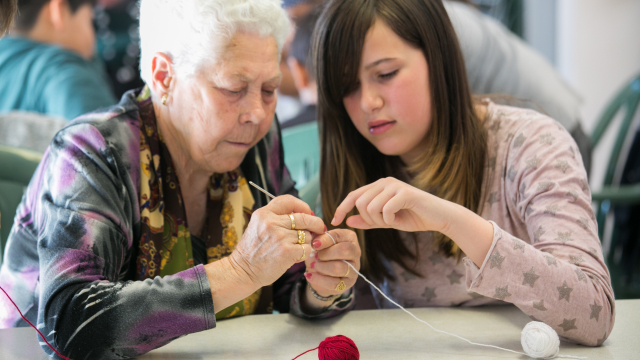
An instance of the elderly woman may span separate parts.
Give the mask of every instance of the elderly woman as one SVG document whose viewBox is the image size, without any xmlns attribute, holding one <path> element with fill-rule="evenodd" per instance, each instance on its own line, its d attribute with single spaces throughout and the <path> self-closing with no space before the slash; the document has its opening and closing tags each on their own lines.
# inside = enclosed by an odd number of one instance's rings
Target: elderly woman
<svg viewBox="0 0 640 360">
<path fill-rule="evenodd" d="M 55 136 L 18 210 L 0 276 L 0 283 L 56 350 L 68 357 L 97 359 L 136 357 L 183 335 L 216 327 L 216 320 L 246 314 L 289 311 L 304 318 L 327 318 L 353 306 L 351 287 L 358 276 L 341 260 L 347 260 L 358 268 L 360 251 L 355 234 L 347 229 L 331 231 L 336 243 L 325 233 L 326 227 L 303 202 L 288 195 L 271 200 L 246 184 L 251 180 L 275 194 L 294 194 L 293 184 L 284 165 L 274 111 L 280 78 L 279 53 L 290 24 L 278 0 L 142 0 L 141 5 L 142 76 L 148 87 L 125 94 L 118 106 L 78 118 Z M 0 306 L 0 328 L 25 325 L 3 295 Z M 309 271 L 303 275 L 305 260 Z"/>
</svg>

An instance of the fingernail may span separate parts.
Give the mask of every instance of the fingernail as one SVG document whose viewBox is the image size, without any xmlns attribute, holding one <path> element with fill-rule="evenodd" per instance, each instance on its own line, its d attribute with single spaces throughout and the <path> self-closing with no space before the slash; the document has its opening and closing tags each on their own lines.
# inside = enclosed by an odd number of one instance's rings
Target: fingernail
<svg viewBox="0 0 640 360">
<path fill-rule="evenodd" d="M 315 267 L 315 261 L 311 263 L 310 266 L 312 269 Z"/>
<path fill-rule="evenodd" d="M 305 276 L 307 280 L 310 280 L 312 276 L 312 273 L 308 273 L 308 272 L 303 275 Z"/>
<path fill-rule="evenodd" d="M 327 231 L 327 227 L 325 224 L 324 229 L 325 234 Z"/>
<path fill-rule="evenodd" d="M 334 217 L 331 222 L 331 223 L 335 225 L 335 217 Z"/>
<path fill-rule="evenodd" d="M 315 216 L 315 214 L 312 210 L 311 212 L 311 215 L 314 216 Z"/>
<path fill-rule="evenodd" d="M 316 240 L 312 242 L 312 246 L 315 248 L 319 248 L 321 246 L 321 242 L 318 240 Z"/>
</svg>

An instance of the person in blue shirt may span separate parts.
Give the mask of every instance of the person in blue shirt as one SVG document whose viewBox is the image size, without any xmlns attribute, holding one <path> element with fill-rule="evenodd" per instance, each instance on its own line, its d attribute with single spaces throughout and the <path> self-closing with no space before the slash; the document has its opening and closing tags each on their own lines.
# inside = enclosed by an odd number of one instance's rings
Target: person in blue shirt
<svg viewBox="0 0 640 360">
<path fill-rule="evenodd" d="M 95 45 L 95 34 L 92 23 L 94 0 L 18 0 L 18 10 L 11 33 L 0 41 L 0 110 L 0 114 L 16 110 L 37 112 L 70 120 L 80 115 L 117 103 L 108 84 L 103 68 L 98 62 L 92 61 Z"/>
</svg>

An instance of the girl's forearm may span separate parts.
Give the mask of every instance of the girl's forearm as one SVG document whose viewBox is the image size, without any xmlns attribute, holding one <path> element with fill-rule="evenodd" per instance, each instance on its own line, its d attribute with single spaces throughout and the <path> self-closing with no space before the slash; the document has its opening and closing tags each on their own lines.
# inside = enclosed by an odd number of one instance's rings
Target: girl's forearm
<svg viewBox="0 0 640 360">
<path fill-rule="evenodd" d="M 446 224 L 442 233 L 452 239 L 471 260 L 480 268 L 492 245 L 494 232 L 493 225 L 488 221 L 466 208 L 457 204 L 443 200 L 444 205 L 443 209 L 447 219 Z"/>
</svg>

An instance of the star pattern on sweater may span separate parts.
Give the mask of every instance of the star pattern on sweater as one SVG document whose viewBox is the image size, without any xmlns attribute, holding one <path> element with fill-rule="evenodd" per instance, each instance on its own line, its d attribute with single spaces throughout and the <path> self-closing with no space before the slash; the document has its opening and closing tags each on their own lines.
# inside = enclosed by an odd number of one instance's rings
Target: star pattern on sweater
<svg viewBox="0 0 640 360">
<path fill-rule="evenodd" d="M 495 133 L 499 131 L 500 129 L 501 124 L 501 120 L 497 120 L 492 123 L 492 124 L 488 129 Z"/>
<path fill-rule="evenodd" d="M 492 206 L 496 203 L 500 202 L 501 200 L 501 198 L 498 192 L 494 192 L 489 195 L 489 197 L 488 202 L 490 206 Z"/>
<path fill-rule="evenodd" d="M 540 241 L 541 236 L 545 234 L 546 232 L 543 228 L 542 226 L 539 226 L 534 233 L 534 241 L 538 242 L 539 241 Z"/>
<path fill-rule="evenodd" d="M 546 133 L 539 136 L 540 140 L 540 144 L 545 144 L 552 145 L 555 138 L 550 134 L 552 133 Z"/>
<path fill-rule="evenodd" d="M 492 172 L 495 171 L 496 164 L 497 162 L 497 158 L 495 156 L 488 158 L 488 164 L 487 166 Z"/>
<path fill-rule="evenodd" d="M 517 169 L 512 166 L 508 169 L 508 171 L 507 176 L 510 181 L 514 181 L 517 174 Z"/>
<path fill-rule="evenodd" d="M 408 271 L 405 271 L 400 275 L 404 278 L 405 282 L 409 282 L 407 281 L 418 279 L 418 277 L 414 274 Z"/>
<path fill-rule="evenodd" d="M 526 161 L 527 169 L 537 169 L 538 165 L 541 163 L 541 159 L 538 158 L 537 155 L 535 155 L 531 158 L 530 158 Z"/>
<path fill-rule="evenodd" d="M 525 243 L 522 241 L 516 238 L 513 238 L 514 246 L 513 250 L 516 250 L 521 249 L 522 253 L 526 252 L 525 251 Z"/>
<path fill-rule="evenodd" d="M 549 310 L 544 306 L 544 299 L 543 299 L 539 302 L 533 302 L 533 308 L 541 311 L 545 311 Z"/>
<path fill-rule="evenodd" d="M 559 210 L 559 208 L 558 206 L 554 204 L 546 207 L 544 212 L 545 214 L 549 214 L 553 216 L 556 216 L 556 214 Z"/>
<path fill-rule="evenodd" d="M 557 267 L 558 267 L 557 264 L 556 258 L 552 256 L 549 256 L 545 255 L 545 257 L 549 266 L 553 265 Z"/>
<path fill-rule="evenodd" d="M 529 203 L 526 208 L 525 210 L 525 214 L 528 216 L 534 211 L 533 207 L 533 203 Z"/>
<path fill-rule="evenodd" d="M 599 315 L 603 307 L 604 306 L 598 306 L 594 298 L 594 304 L 590 304 L 591 311 L 590 315 L 590 319 L 594 319 L 595 318 L 598 323 L 599 319 Z"/>
<path fill-rule="evenodd" d="M 497 250 L 489 257 L 490 263 L 490 269 L 497 267 L 500 271 L 501 269 L 501 265 L 505 257 L 500 255 L 499 251 Z"/>
<path fill-rule="evenodd" d="M 508 285 L 505 286 L 501 288 L 496 286 L 495 289 L 495 293 L 493 297 L 499 300 L 503 300 L 508 297 L 512 295 L 508 291 Z"/>
<path fill-rule="evenodd" d="M 588 229 L 588 219 L 583 217 L 581 217 L 576 221 L 584 230 Z"/>
<path fill-rule="evenodd" d="M 606 331 L 601 339 L 597 339 L 597 346 L 601 346 L 606 340 L 607 336 Z"/>
<path fill-rule="evenodd" d="M 451 285 L 456 284 L 460 284 L 460 278 L 464 277 L 462 276 L 464 275 L 460 274 L 454 270 L 452 273 L 446 276 L 449 280 Z"/>
<path fill-rule="evenodd" d="M 421 296 L 426 298 L 426 300 L 430 302 L 433 298 L 437 297 L 436 293 L 435 295 L 435 290 L 437 289 L 430 287 L 425 287 L 425 290 Z"/>
<path fill-rule="evenodd" d="M 570 295 L 574 288 L 570 288 L 567 284 L 565 280 L 563 284 L 563 285 L 559 287 L 556 288 L 559 292 L 559 300 L 565 299 L 568 303 L 570 300 Z"/>
<path fill-rule="evenodd" d="M 540 192 L 544 192 L 549 190 L 552 189 L 555 183 L 550 181 L 544 181 L 539 183 L 538 184 L 537 191 Z"/>
<path fill-rule="evenodd" d="M 558 160 L 556 166 L 554 167 L 559 169 L 564 173 L 566 173 L 567 170 L 570 169 L 570 166 L 567 161 L 563 160 Z"/>
<path fill-rule="evenodd" d="M 533 289 L 536 280 L 541 276 L 535 274 L 534 268 L 532 267 L 530 271 L 526 272 L 523 271 L 523 274 L 524 278 L 522 284 L 523 285 L 527 284 L 531 286 Z"/>
<path fill-rule="evenodd" d="M 526 138 L 521 132 L 515 139 L 513 144 L 513 148 L 517 148 L 523 145 L 526 140 Z"/>
<path fill-rule="evenodd" d="M 522 183 L 519 189 L 519 192 L 521 200 L 524 199 L 525 196 L 526 186 L 524 183 Z"/>
<path fill-rule="evenodd" d="M 575 329 L 579 329 L 575 326 L 576 318 L 569 320 L 565 318 L 564 320 L 563 318 L 563 323 L 558 325 L 558 326 L 562 328 L 564 332 L 566 332 Z"/>
<path fill-rule="evenodd" d="M 573 199 L 574 203 L 578 198 L 578 196 L 579 196 L 577 192 L 573 190 L 570 191 L 565 195 Z"/>
<path fill-rule="evenodd" d="M 584 281 L 585 283 L 587 282 L 587 278 L 585 274 L 580 268 L 576 268 L 575 271 L 575 272 L 577 276 L 579 281 Z"/>
<path fill-rule="evenodd" d="M 570 259 L 569 261 L 571 264 L 578 265 L 582 262 L 584 262 L 584 261 L 581 256 L 582 255 L 570 255 Z"/>
<path fill-rule="evenodd" d="M 442 256 L 436 253 L 433 253 L 430 257 L 429 255 L 429 259 L 434 266 L 438 264 L 443 264 L 443 261 Z"/>
<path fill-rule="evenodd" d="M 566 231 L 568 232 L 560 232 L 556 233 L 559 235 L 554 239 L 558 241 L 559 241 L 563 244 L 564 244 L 569 241 L 573 241 L 573 239 L 571 237 L 572 232 L 570 231 Z"/>
<path fill-rule="evenodd" d="M 571 153 L 573 159 L 575 159 L 575 154 L 576 154 L 574 149 L 571 145 L 569 148 L 569 150 Z"/>
<path fill-rule="evenodd" d="M 586 178 L 582 178 L 581 180 L 580 178 L 581 186 L 582 184 L 581 189 L 582 191 L 588 194 L 589 187 L 588 180 Z"/>
</svg>

